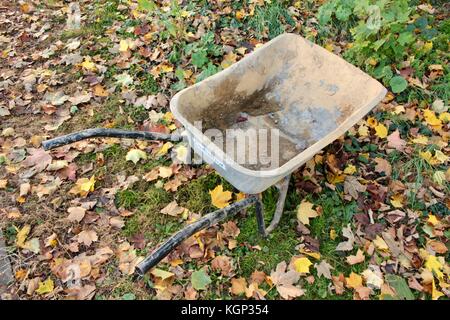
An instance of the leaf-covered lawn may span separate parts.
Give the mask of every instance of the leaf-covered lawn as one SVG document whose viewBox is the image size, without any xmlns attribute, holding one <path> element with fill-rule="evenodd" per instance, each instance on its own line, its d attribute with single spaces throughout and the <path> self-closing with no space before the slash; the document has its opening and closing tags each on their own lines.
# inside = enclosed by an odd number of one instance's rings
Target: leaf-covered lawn
<svg viewBox="0 0 450 320">
<path fill-rule="evenodd" d="M 1 298 L 42 299 L 442 299 L 450 298 L 449 265 L 450 214 L 449 123 L 449 4 L 445 1 L 317 1 L 149 1 L 95 0 L 69 4 L 62 1 L 3 2 L 0 9 L 0 222 L 14 276 L 12 283 L 0 287 Z M 187 153 L 186 145 L 113 139 L 90 139 L 45 152 L 40 143 L 47 138 L 91 127 L 134 129 L 171 133 L 180 128 L 167 106 L 174 93 L 226 68 L 284 31 L 299 34 L 353 63 L 383 83 L 391 91 L 371 113 L 293 174 L 282 220 L 266 240 L 258 235 L 253 207 L 239 214 L 236 218 L 200 232 L 185 241 L 142 279 L 132 280 L 135 265 L 168 236 L 208 212 L 235 202 L 244 196 L 206 165 L 187 166 L 177 161 Z M 263 200 L 269 223 L 278 197 L 275 187 L 264 191 Z"/>
</svg>

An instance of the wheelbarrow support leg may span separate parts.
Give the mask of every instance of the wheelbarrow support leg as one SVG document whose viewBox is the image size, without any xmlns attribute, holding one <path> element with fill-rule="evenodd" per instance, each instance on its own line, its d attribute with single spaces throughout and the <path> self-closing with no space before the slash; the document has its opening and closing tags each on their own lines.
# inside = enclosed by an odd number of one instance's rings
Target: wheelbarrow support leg
<svg viewBox="0 0 450 320">
<path fill-rule="evenodd" d="M 288 175 L 275 185 L 279 191 L 279 196 L 273 218 L 270 224 L 267 228 L 265 226 L 263 205 L 259 195 L 258 197 L 258 201 L 255 205 L 256 217 L 259 231 L 262 236 L 266 237 L 276 228 L 280 221 L 283 211 L 290 180 L 290 175 Z"/>
<path fill-rule="evenodd" d="M 172 236 L 158 248 L 137 265 L 136 272 L 139 276 L 143 276 L 148 270 L 156 265 L 183 241 L 198 232 L 234 215 L 241 210 L 251 205 L 259 203 L 258 197 L 251 195 L 251 196 L 224 208 L 210 213 L 204 216 L 200 219 L 187 226 Z"/>
</svg>

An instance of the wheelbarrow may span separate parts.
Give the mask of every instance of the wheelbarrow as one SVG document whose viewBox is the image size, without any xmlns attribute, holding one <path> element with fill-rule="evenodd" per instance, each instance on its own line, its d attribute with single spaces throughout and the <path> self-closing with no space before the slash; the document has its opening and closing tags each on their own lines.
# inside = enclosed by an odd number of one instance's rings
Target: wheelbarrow
<svg viewBox="0 0 450 320">
<path fill-rule="evenodd" d="M 311 158 L 324 147 L 342 135 L 362 118 L 383 99 L 387 91 L 380 83 L 359 69 L 321 47 L 297 35 L 283 34 L 268 42 L 228 68 L 200 82 L 177 93 L 170 101 L 170 108 L 174 116 L 184 127 L 182 134 L 167 134 L 139 131 L 128 131 L 102 128 L 90 129 L 44 141 L 43 146 L 46 150 L 84 139 L 95 137 L 111 137 L 171 141 L 187 140 L 194 153 L 211 166 L 237 189 L 246 194 L 245 198 L 219 210 L 207 214 L 173 235 L 142 261 L 136 268 L 137 275 L 143 275 L 159 262 L 184 240 L 198 232 L 232 216 L 243 209 L 254 205 L 258 228 L 262 236 L 267 236 L 278 224 L 282 215 L 291 173 Z M 279 190 L 279 197 L 271 223 L 266 228 L 261 193 L 274 184 Z M 263 141 L 271 141 L 266 145 L 265 162 L 260 159 L 251 163 L 247 159 L 260 149 Z M 218 138 L 223 132 L 235 134 L 231 140 L 227 136 L 224 140 L 234 142 L 233 148 L 223 148 L 223 136 Z M 250 139 L 262 131 L 273 133 L 274 139 Z M 236 161 L 237 157 L 243 155 L 246 161 Z M 237 141 L 241 134 L 245 139 Z M 215 133 L 212 138 L 211 131 Z"/>
</svg>

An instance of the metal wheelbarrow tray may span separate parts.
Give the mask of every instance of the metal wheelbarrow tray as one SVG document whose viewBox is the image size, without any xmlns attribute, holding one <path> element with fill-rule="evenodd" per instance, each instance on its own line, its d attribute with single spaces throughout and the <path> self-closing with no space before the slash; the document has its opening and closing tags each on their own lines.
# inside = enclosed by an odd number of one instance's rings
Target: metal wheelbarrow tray
<svg viewBox="0 0 450 320">
<path fill-rule="evenodd" d="M 170 102 L 170 108 L 175 117 L 185 128 L 183 135 L 187 136 L 189 144 L 198 155 L 235 187 L 249 196 L 245 199 L 205 216 L 174 235 L 140 264 L 137 269 L 141 275 L 157 263 L 183 240 L 196 232 L 224 219 L 246 207 L 255 204 L 259 230 L 264 235 L 268 234 L 277 224 L 281 216 L 288 187 L 290 174 L 330 143 L 343 134 L 369 112 L 385 95 L 387 91 L 379 82 L 339 57 L 297 35 L 283 34 L 265 44 L 230 67 L 200 82 L 177 93 Z M 237 163 L 236 154 L 231 154 L 205 134 L 209 128 L 225 132 L 230 129 L 275 131 L 279 133 L 278 158 L 274 165 Z M 109 129 L 91 129 L 43 142 L 46 149 L 91 137 L 104 136 L 180 141 L 183 137 L 147 132 L 137 132 Z M 279 199 L 272 223 L 267 229 L 264 225 L 263 212 L 259 194 L 274 184 L 280 189 Z M 244 148 L 243 152 L 250 152 Z"/>
</svg>

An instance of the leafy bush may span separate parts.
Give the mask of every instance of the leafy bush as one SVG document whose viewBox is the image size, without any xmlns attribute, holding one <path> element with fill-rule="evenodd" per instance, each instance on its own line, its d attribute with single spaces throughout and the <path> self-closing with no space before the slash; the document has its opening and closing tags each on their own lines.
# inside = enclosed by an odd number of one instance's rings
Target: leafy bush
<svg viewBox="0 0 450 320">
<path fill-rule="evenodd" d="M 424 74 L 431 55 L 436 54 L 432 51 L 434 39 L 444 52 L 448 49 L 448 45 L 438 35 L 438 31 L 431 27 L 427 17 L 418 15 L 415 11 L 415 7 L 411 6 L 408 0 L 330 0 L 319 8 L 318 19 L 320 24 L 324 30 L 331 25 L 343 29 L 349 29 L 353 42 L 348 45 L 349 49 L 345 51 L 344 57 L 351 62 L 360 66 L 375 77 L 383 81 L 385 85 L 389 85 L 394 93 L 399 93 L 407 89 L 407 81 L 402 77 L 394 74 L 394 68 L 399 70 L 409 64 L 414 68 L 416 73 L 420 76 Z M 424 60 L 428 63 L 419 63 Z"/>
</svg>

